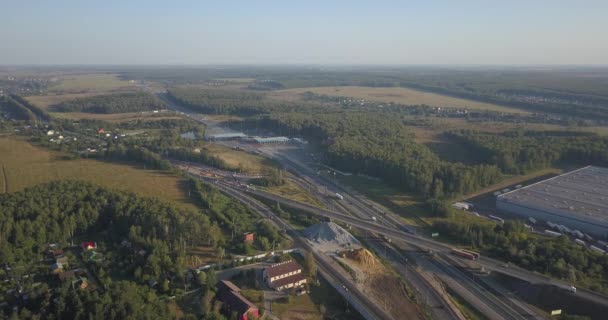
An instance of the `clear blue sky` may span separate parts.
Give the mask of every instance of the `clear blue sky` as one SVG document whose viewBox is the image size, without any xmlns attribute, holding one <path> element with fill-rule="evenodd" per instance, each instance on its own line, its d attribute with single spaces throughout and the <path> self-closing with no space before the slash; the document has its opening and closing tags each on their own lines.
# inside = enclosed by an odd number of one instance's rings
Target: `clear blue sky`
<svg viewBox="0 0 608 320">
<path fill-rule="evenodd" d="M 608 64 L 608 0 L 510 0 L 382 1 L 335 1 L 213 0 L 158 1 L 154 0 L 39 0 L 0 0 L 0 64 L 476 64 Z"/>
</svg>

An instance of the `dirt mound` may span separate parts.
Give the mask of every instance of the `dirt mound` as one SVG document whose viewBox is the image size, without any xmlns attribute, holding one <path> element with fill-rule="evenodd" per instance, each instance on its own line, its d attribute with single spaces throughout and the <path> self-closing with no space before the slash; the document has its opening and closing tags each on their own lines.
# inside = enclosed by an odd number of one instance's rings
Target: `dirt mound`
<svg viewBox="0 0 608 320">
<path fill-rule="evenodd" d="M 346 258 L 348 258 L 357 262 L 363 266 L 372 267 L 376 265 L 377 261 L 371 252 L 370 253 L 367 249 L 361 248 L 361 249 L 349 251 L 344 254 Z"/>
<path fill-rule="evenodd" d="M 359 241 L 343 228 L 332 222 L 326 222 L 313 225 L 303 231 L 304 236 L 313 242 L 322 245 L 337 245 L 343 247 L 360 246 Z"/>
</svg>

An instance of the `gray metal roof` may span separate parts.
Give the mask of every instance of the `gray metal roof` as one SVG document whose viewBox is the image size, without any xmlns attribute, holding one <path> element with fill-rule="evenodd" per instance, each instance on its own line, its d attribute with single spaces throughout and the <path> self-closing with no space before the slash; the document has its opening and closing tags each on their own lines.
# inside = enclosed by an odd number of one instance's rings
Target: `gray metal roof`
<svg viewBox="0 0 608 320">
<path fill-rule="evenodd" d="M 575 216 L 606 222 L 608 221 L 608 169 L 594 166 L 588 166 L 509 192 L 499 196 L 497 200 L 537 208 L 546 208 L 547 211 L 557 211 Z"/>
<path fill-rule="evenodd" d="M 207 137 L 219 139 L 222 138 L 243 137 L 247 137 L 248 136 L 243 133 L 238 132 L 235 132 L 231 133 L 222 133 L 212 134 L 208 134 Z"/>
</svg>

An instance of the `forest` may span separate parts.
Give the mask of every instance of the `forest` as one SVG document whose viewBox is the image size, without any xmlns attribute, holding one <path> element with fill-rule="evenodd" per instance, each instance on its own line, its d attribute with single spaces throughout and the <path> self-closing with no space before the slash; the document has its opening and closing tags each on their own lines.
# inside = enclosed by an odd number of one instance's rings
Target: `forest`
<svg viewBox="0 0 608 320">
<path fill-rule="evenodd" d="M 258 92 L 251 92 L 231 90 L 209 89 L 204 89 L 189 87 L 177 87 L 169 90 L 168 94 L 171 99 L 195 111 L 210 114 L 228 114 L 251 115 L 257 114 L 265 112 L 295 110 L 301 108 L 306 107 L 306 104 L 297 104 L 286 101 L 278 101 L 266 99 L 265 94 Z"/>
<path fill-rule="evenodd" d="M 22 96 L 11 94 L 13 95 L 5 95 L 0 97 L 0 107 L 5 108 L 8 113 L 16 120 L 23 120 L 31 122 L 29 123 L 34 123 L 40 120 L 48 121 L 50 119 L 50 115 L 45 111 L 31 104 L 21 97 Z"/>
<path fill-rule="evenodd" d="M 459 130 L 445 133 L 455 143 L 460 143 L 471 151 L 480 162 L 498 166 L 502 172 L 509 174 L 521 174 L 559 164 L 577 165 L 581 166 L 592 165 L 604 166 L 608 165 L 608 139 L 593 133 L 564 131 L 542 131 L 516 130 L 498 134 L 468 130 Z"/>
<path fill-rule="evenodd" d="M 464 222 L 453 216 L 447 220 L 435 222 L 433 226 L 434 232 L 439 232 L 444 236 L 466 246 L 469 246 L 475 250 L 481 250 L 484 254 L 511 262 L 523 268 L 545 274 L 601 292 L 608 293 L 608 271 L 605 267 L 608 263 L 608 256 L 596 252 L 586 247 L 577 245 L 565 236 L 553 238 L 538 237 L 527 231 L 521 221 L 512 220 L 506 221 L 504 225 L 496 224 Z"/>
<path fill-rule="evenodd" d="M 136 112 L 147 111 L 160 110 L 165 108 L 165 104 L 151 94 L 139 92 L 137 93 L 125 93 L 106 95 L 92 96 L 94 97 L 79 98 L 63 102 L 53 107 L 57 112 L 74 112 L 97 113 L 103 114 Z"/>
<path fill-rule="evenodd" d="M 159 303 L 162 296 L 179 294 L 187 283 L 185 258 L 188 247 L 209 246 L 216 250 L 220 259 L 230 259 L 230 253 L 253 254 L 257 249 L 264 250 L 287 248 L 290 244 L 278 228 L 267 221 L 259 221 L 259 215 L 210 186 L 191 179 L 188 183 L 192 195 L 205 210 L 195 211 L 153 198 L 144 198 L 128 192 L 121 192 L 78 181 L 57 181 L 29 188 L 21 192 L 0 195 L 0 264 L 21 274 L 41 274 L 43 279 L 48 273 L 48 266 L 40 262 L 51 242 L 70 249 L 71 242 L 96 241 L 104 260 L 86 263 L 101 287 L 96 290 L 79 291 L 67 286 L 59 287 L 54 293 L 48 290 L 55 282 L 43 280 L 41 285 L 34 286 L 31 277 L 23 279 L 20 283 L 31 295 L 19 317 L 25 319 L 47 315 L 52 319 L 90 319 L 121 319 L 146 315 L 153 319 L 173 318 L 165 303 Z M 255 243 L 243 243 L 241 233 L 250 231 L 257 233 Z M 203 310 L 208 319 L 220 319 L 215 309 Z M 205 293 L 215 285 L 210 275 L 206 275 Z M 147 288 L 152 279 L 160 284 L 152 289 Z M 132 305 L 150 305 L 133 311 Z M 0 278 L 7 279 L 3 268 Z M 70 259 L 78 259 L 69 253 Z"/>
<path fill-rule="evenodd" d="M 426 197 L 449 197 L 473 191 L 498 181 L 501 177 L 498 167 L 491 165 L 483 165 L 467 166 L 463 164 L 444 162 L 425 146 L 415 142 L 413 134 L 396 119 L 385 114 L 353 111 L 320 114 L 308 113 L 279 113 L 255 117 L 248 121 L 246 125 L 266 128 L 278 134 L 301 135 L 323 147 L 325 151 L 328 164 L 345 171 L 365 174 L 381 178 L 386 182 L 402 190 L 418 193 Z"/>
</svg>

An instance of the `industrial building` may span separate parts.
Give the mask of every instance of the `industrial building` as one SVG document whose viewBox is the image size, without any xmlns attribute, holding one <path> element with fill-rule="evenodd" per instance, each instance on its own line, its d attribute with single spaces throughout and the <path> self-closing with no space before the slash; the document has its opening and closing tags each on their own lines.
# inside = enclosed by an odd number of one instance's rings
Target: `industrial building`
<svg viewBox="0 0 608 320">
<path fill-rule="evenodd" d="M 280 136 L 278 137 L 254 137 L 252 138 L 255 143 L 262 144 L 284 144 L 289 142 L 291 140 L 287 137 Z"/>
<path fill-rule="evenodd" d="M 206 140 L 215 141 L 219 141 L 234 140 L 243 139 L 247 137 L 248 136 L 243 133 L 239 132 L 234 132 L 230 133 L 225 133 L 209 134 L 205 136 Z"/>
<path fill-rule="evenodd" d="M 497 209 L 519 215 L 525 218 L 529 217 L 563 225 L 573 230 L 577 230 L 604 240 L 608 235 L 608 169 L 592 166 L 588 166 L 543 181 L 502 194 L 497 196 L 496 203 Z"/>
</svg>

